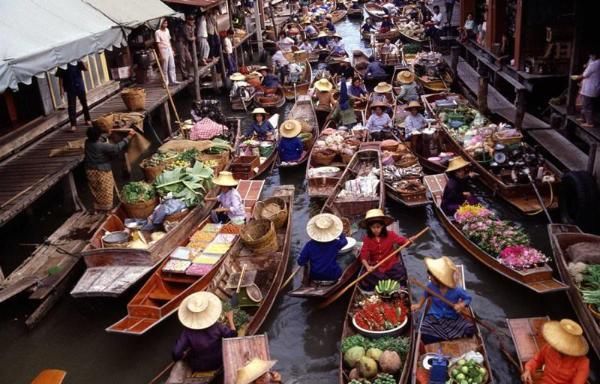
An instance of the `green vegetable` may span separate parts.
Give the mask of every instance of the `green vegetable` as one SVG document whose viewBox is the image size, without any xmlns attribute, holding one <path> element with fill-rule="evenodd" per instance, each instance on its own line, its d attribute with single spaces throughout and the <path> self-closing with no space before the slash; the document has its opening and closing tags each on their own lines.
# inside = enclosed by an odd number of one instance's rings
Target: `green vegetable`
<svg viewBox="0 0 600 384">
<path fill-rule="evenodd" d="M 121 192 L 121 197 L 122 201 L 129 204 L 133 204 L 147 201 L 152 200 L 156 197 L 156 192 L 154 188 L 149 184 L 145 182 L 141 181 L 132 182 L 125 184 Z"/>
<path fill-rule="evenodd" d="M 197 149 L 193 148 L 180 153 L 177 157 L 177 159 L 180 160 L 186 161 L 191 163 L 195 161 L 197 156 L 199 155 L 199 151 Z"/>
<path fill-rule="evenodd" d="M 352 368 L 356 367 L 362 358 L 365 357 L 365 351 L 364 347 L 356 346 L 351 348 L 344 354 L 344 361 L 347 365 L 347 366 Z"/>
<path fill-rule="evenodd" d="M 581 292 L 583 301 L 588 304 L 594 306 L 596 310 L 600 310 L 600 264 L 588 265 L 583 274 L 583 279 L 581 285 Z"/>
<path fill-rule="evenodd" d="M 458 380 L 464 380 L 466 378 L 465 374 L 461 373 L 460 373 L 454 377 Z"/>
<path fill-rule="evenodd" d="M 233 321 L 236 327 L 236 329 L 240 329 L 250 321 L 250 315 L 242 309 L 238 307 L 232 307 L 229 302 L 223 301 L 222 308 L 222 314 L 220 320 L 222 323 L 227 324 L 227 321 L 225 315 L 228 311 L 233 311 Z"/>
<path fill-rule="evenodd" d="M 157 177 L 154 184 L 159 194 L 164 197 L 170 193 L 176 198 L 181 199 L 188 207 L 196 205 L 200 203 L 208 189 L 212 187 L 212 181 L 213 173 L 212 169 L 205 167 L 201 162 L 197 162 L 192 168 L 176 168 L 172 170 L 166 170 Z"/>
<path fill-rule="evenodd" d="M 376 292 L 381 295 L 389 295 L 395 292 L 399 289 L 400 289 L 400 285 L 397 281 L 389 279 L 385 280 L 380 280 L 376 286 L 375 289 Z"/>
<path fill-rule="evenodd" d="M 359 334 L 355 334 L 357 335 L 353 335 L 346 338 L 342 341 L 341 349 L 342 353 L 346 353 L 350 348 L 357 346 L 359 346 L 365 349 L 369 348 L 370 341 L 363 336 Z"/>
<path fill-rule="evenodd" d="M 395 379 L 391 374 L 385 373 L 379 373 L 373 382 L 373 384 L 396 384 L 396 380 Z"/>
</svg>

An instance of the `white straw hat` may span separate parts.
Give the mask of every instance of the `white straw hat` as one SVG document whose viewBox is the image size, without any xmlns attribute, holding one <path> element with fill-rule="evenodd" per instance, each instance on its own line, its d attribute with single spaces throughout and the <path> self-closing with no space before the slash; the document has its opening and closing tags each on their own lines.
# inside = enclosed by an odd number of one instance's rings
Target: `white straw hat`
<svg viewBox="0 0 600 384">
<path fill-rule="evenodd" d="M 215 324 L 221 315 L 222 309 L 222 304 L 219 298 L 213 293 L 204 291 L 195 293 L 185 298 L 179 306 L 178 315 L 180 322 L 187 328 L 198 330 L 207 328 Z"/>
<path fill-rule="evenodd" d="M 306 228 L 308 236 L 312 239 L 319 242 L 328 242 L 334 240 L 342 234 L 343 230 L 343 224 L 340 218 L 332 214 L 326 213 L 322 213 L 311 218 L 307 224 L 307 228 Z"/>
<path fill-rule="evenodd" d="M 542 334 L 544 338 L 553 348 L 562 353 L 569 356 L 583 356 L 587 354 L 589 349 L 589 346 L 583 335 L 583 331 L 580 325 L 574 321 L 569 319 L 563 319 L 559 321 L 550 321 L 545 323 L 542 328 Z"/>
<path fill-rule="evenodd" d="M 271 370 L 270 369 L 277 363 L 277 360 L 263 360 L 259 358 L 254 358 L 247 364 L 243 367 L 238 369 L 235 384 L 250 384 Z"/>
</svg>

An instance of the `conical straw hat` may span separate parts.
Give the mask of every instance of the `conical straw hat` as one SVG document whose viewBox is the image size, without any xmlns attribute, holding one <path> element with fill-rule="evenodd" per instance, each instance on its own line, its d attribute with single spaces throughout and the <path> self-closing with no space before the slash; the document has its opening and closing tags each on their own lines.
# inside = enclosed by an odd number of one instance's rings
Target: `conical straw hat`
<svg viewBox="0 0 600 384">
<path fill-rule="evenodd" d="M 391 92 L 393 88 L 392 87 L 391 85 L 385 82 L 380 82 L 374 89 L 375 92 L 380 93 L 386 93 Z"/>
<path fill-rule="evenodd" d="M 306 228 L 308 236 L 312 239 L 319 242 L 329 242 L 339 237 L 343 231 L 343 224 L 341 219 L 333 214 L 323 213 L 324 214 L 319 214 L 311 218 L 307 224 L 307 228 Z"/>
<path fill-rule="evenodd" d="M 300 133 L 302 128 L 302 124 L 299 121 L 291 119 L 293 120 L 288 120 L 281 124 L 280 131 L 282 137 L 291 138 L 296 137 Z"/>
<path fill-rule="evenodd" d="M 408 110 L 412 108 L 417 108 L 418 110 L 422 110 L 423 108 L 419 101 L 413 100 L 414 101 L 410 101 L 408 105 L 403 109 Z"/>
<path fill-rule="evenodd" d="M 370 209 L 366 214 L 364 219 L 359 222 L 359 226 L 363 228 L 367 227 L 369 222 L 374 221 L 383 221 L 386 226 L 391 224 L 395 221 L 392 217 L 388 216 L 380 209 Z"/>
<path fill-rule="evenodd" d="M 465 160 L 460 156 L 456 156 L 450 160 L 448 167 L 445 172 L 452 172 L 470 165 L 470 162 L 469 162 Z"/>
<path fill-rule="evenodd" d="M 330 81 L 324 78 L 323 78 L 315 82 L 314 86 L 317 90 L 327 92 L 332 90 L 333 88 L 333 86 Z"/>
<path fill-rule="evenodd" d="M 243 367 L 238 369 L 235 384 L 249 384 L 253 382 L 269 371 L 277 362 L 276 360 L 263 360 L 259 358 L 254 358 L 247 364 Z"/>
<path fill-rule="evenodd" d="M 402 71 L 397 75 L 396 80 L 403 84 L 408 84 L 412 83 L 415 79 L 415 78 L 414 74 L 409 71 Z"/>
<path fill-rule="evenodd" d="M 235 81 L 242 81 L 246 79 L 246 76 L 238 72 L 236 72 L 231 75 L 230 76 L 230 80 Z"/>
<path fill-rule="evenodd" d="M 454 263 L 451 259 L 446 256 L 441 256 L 443 257 L 435 259 L 428 257 L 423 258 L 427 268 L 431 275 L 432 275 L 444 285 L 450 288 L 455 288 L 456 284 L 455 273 L 457 269 Z"/>
<path fill-rule="evenodd" d="M 583 356 L 587 354 L 589 349 L 589 346 L 583 335 L 583 331 L 580 325 L 574 321 L 569 319 L 563 319 L 559 321 L 550 321 L 544 324 L 542 330 L 542 334 L 544 338 L 553 348 L 562 353 L 569 356 Z"/>
<path fill-rule="evenodd" d="M 264 108 L 255 108 L 252 112 L 252 114 L 261 114 L 266 115 L 267 113 Z"/>
<path fill-rule="evenodd" d="M 180 321 L 185 327 L 198 330 L 207 328 L 216 323 L 220 316 L 222 311 L 222 304 L 219 298 L 211 292 L 197 292 L 185 298 L 179 306 L 178 315 Z"/>
<path fill-rule="evenodd" d="M 217 177 L 213 179 L 213 183 L 220 186 L 236 186 L 238 185 L 238 181 L 234 179 L 232 173 L 228 171 L 221 171 Z"/>
</svg>

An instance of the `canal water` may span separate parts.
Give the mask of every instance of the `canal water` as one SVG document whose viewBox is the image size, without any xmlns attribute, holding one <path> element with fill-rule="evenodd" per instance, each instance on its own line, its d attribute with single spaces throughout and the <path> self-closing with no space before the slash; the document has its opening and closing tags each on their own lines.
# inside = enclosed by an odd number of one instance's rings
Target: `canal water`
<svg viewBox="0 0 600 384">
<path fill-rule="evenodd" d="M 18 299 L 0 305 L 0 384 L 27 383 L 42 369 L 57 368 L 68 371 L 67 383 L 103 384 L 108 383 L 131 384 L 148 382 L 170 362 L 170 351 L 181 329 L 175 315 L 145 335 L 139 337 L 105 333 L 104 329 L 126 314 L 126 305 L 134 291 L 124 297 L 117 300 L 78 300 L 66 295 L 41 323 L 38 327 L 30 331 L 25 328 L 24 321 L 31 310 L 28 303 Z M 401 234 L 408 236 L 427 226 L 431 229 L 413 246 L 402 254 L 410 276 L 425 282 L 424 257 L 446 255 L 465 267 L 467 288 L 474 297 L 472 305 L 479 316 L 497 328 L 506 331 L 506 318 L 548 315 L 552 318 L 575 317 L 565 294 L 560 293 L 541 296 L 509 281 L 478 263 L 450 238 L 439 223 L 431 207 L 409 209 L 388 201 L 387 212 L 399 221 Z M 276 366 L 288 384 L 337 383 L 340 337 L 349 294 L 325 309 L 317 310 L 315 302 L 289 297 L 284 293 L 278 298 L 262 328 L 269 337 L 271 356 L 279 361 Z M 9 272 L 25 252 L 22 243 L 38 242 L 67 217 L 68 209 L 61 204 L 61 189 L 57 188 L 25 215 L 0 231 L 2 267 Z M 275 169 L 266 179 L 264 195 L 268 196 L 276 185 L 289 184 L 296 186 L 293 216 L 292 243 L 289 271 L 293 268 L 294 262 L 306 240 L 305 225 L 311 216 L 319 211 L 322 203 L 308 198 L 303 169 L 283 173 Z M 551 255 L 544 216 L 526 217 L 489 195 L 489 191 L 482 190 L 479 197 L 496 210 L 501 217 L 518 222 L 526 228 L 535 246 Z M 506 360 L 500 351 L 498 339 L 485 330 L 483 332 L 496 383 L 519 383 L 518 372 Z M 346 20 L 337 25 L 349 51 L 362 45 L 358 36 L 359 22 Z M 187 114 L 190 102 L 183 101 L 180 110 L 183 115 Z M 503 343 L 514 353 L 509 339 L 504 338 Z M 415 290 L 411 293 L 416 299 L 422 292 Z M 300 285 L 300 275 L 291 285 Z M 81 177 L 80 191 L 86 189 Z M 292 105 L 287 105 L 282 113 L 288 112 Z M 597 372 L 598 363 L 595 357 L 593 363 Z"/>
</svg>

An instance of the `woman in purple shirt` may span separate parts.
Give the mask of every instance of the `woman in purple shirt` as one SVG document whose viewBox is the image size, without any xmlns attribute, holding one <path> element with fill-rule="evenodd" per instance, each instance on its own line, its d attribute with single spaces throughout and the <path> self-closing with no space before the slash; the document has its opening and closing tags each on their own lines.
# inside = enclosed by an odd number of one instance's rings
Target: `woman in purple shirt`
<svg viewBox="0 0 600 384">
<path fill-rule="evenodd" d="M 185 328 L 177 341 L 172 353 L 174 362 L 184 360 L 189 366 L 193 372 L 216 370 L 222 367 L 222 339 L 237 336 L 232 312 L 227 312 L 225 316 L 229 325 L 229 327 L 218 321 L 222 313 L 222 304 L 220 299 L 211 292 L 197 292 L 184 299 L 179 307 L 178 314 L 179 319 Z"/>
</svg>

